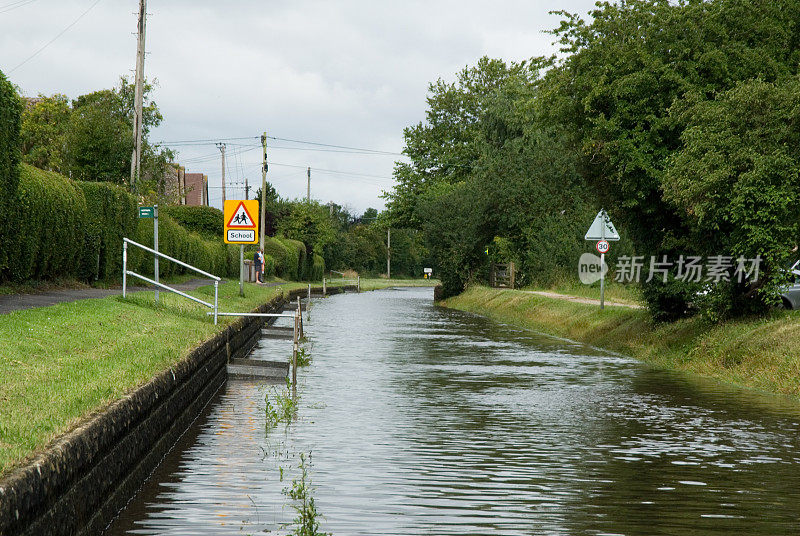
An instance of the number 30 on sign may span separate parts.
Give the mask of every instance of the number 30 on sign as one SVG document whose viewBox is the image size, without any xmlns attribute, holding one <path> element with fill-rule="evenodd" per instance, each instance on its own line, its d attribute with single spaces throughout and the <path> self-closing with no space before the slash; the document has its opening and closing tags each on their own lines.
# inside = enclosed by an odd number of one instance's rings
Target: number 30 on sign
<svg viewBox="0 0 800 536">
<path fill-rule="evenodd" d="M 604 240 L 601 240 L 596 243 L 596 248 L 599 253 L 603 254 L 607 253 L 610 249 L 610 245 L 608 241 Z"/>
</svg>

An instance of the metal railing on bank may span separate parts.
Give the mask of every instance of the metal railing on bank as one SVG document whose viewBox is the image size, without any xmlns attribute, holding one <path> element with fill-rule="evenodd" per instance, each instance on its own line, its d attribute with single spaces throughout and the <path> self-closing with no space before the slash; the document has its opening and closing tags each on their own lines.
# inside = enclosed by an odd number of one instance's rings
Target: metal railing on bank
<svg viewBox="0 0 800 536">
<path fill-rule="evenodd" d="M 129 275 L 140 279 L 150 284 L 167 291 L 174 293 L 212 309 L 209 315 L 213 314 L 214 318 L 214 324 L 216 325 L 220 314 L 218 310 L 218 293 L 220 278 L 174 258 L 131 240 L 127 238 L 123 238 L 123 278 L 122 295 L 125 299 L 127 291 L 127 276 Z M 213 304 L 200 299 L 152 279 L 127 269 L 127 256 L 129 244 L 151 253 L 158 257 L 168 260 L 213 280 L 214 286 L 214 300 Z"/>
</svg>

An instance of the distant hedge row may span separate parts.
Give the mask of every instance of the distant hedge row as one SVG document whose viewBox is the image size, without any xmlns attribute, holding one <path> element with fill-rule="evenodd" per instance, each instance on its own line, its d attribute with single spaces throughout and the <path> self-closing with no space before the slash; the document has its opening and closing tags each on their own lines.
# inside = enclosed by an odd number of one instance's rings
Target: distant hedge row
<svg viewBox="0 0 800 536">
<path fill-rule="evenodd" d="M 153 245 L 153 219 L 138 219 L 136 199 L 119 186 L 108 183 L 73 181 L 59 174 L 23 164 L 19 166 L 19 179 L 16 195 L 8 210 L 9 233 L 1 249 L 8 253 L 5 267 L 0 272 L 0 281 L 52 280 L 63 277 L 84 280 L 119 280 L 122 267 L 122 238 L 127 237 L 149 247 Z M 224 244 L 220 238 L 221 230 L 212 240 L 209 231 L 222 221 L 221 211 L 207 207 L 169 207 L 159 213 L 159 251 L 205 271 L 223 277 L 238 277 L 239 250 L 236 246 Z M 265 241 L 265 275 L 293 279 L 321 280 L 325 262 L 317 255 L 309 262 L 304 244 L 294 240 L 267 237 Z M 153 256 L 132 246 L 129 250 L 129 269 L 149 277 L 153 275 Z M 160 277 L 190 272 L 174 263 L 162 260 L 159 264 Z M 173 218 L 172 214 L 178 214 L 181 222 L 195 222 L 188 225 L 204 234 L 190 231 Z"/>
<path fill-rule="evenodd" d="M 8 259 L 11 249 L 3 246 L 8 244 L 12 236 L 11 226 L 13 221 L 10 213 L 17 192 L 19 179 L 20 144 L 19 140 L 22 106 L 14 87 L 6 78 L 4 74 L 0 71 L 0 274 L 8 270 Z"/>
</svg>

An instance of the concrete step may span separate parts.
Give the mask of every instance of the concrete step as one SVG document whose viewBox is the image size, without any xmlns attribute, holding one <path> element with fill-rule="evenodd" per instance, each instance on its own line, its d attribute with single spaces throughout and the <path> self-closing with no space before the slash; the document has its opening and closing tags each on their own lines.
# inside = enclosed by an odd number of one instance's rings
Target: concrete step
<svg viewBox="0 0 800 536">
<path fill-rule="evenodd" d="M 229 377 L 259 378 L 283 380 L 289 375 L 289 365 L 287 361 L 271 361 L 243 358 L 233 360 L 227 365 L 227 369 Z"/>
<path fill-rule="evenodd" d="M 266 328 L 261 330 L 261 338 L 266 339 L 292 340 L 294 335 L 293 334 L 293 327 L 288 330 L 277 330 L 274 328 Z"/>
</svg>

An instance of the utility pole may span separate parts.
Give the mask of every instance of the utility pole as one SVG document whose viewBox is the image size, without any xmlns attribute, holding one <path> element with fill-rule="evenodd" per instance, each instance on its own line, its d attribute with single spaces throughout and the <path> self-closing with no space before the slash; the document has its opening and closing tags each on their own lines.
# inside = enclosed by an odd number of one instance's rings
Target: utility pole
<svg viewBox="0 0 800 536">
<path fill-rule="evenodd" d="M 268 170 L 267 157 L 267 139 L 266 132 L 264 132 L 261 137 L 261 141 L 263 150 L 262 171 L 262 181 L 261 198 L 260 202 L 261 206 L 260 215 L 260 249 L 263 251 L 265 239 L 265 218 L 266 180 L 266 175 Z"/>
<path fill-rule="evenodd" d="M 223 143 L 216 143 L 217 146 L 221 152 L 222 161 L 222 182 L 221 180 L 222 188 L 222 200 L 223 210 L 225 205 L 226 197 L 226 188 L 225 165 L 225 155 L 226 145 Z"/>
<path fill-rule="evenodd" d="M 311 170 L 310 165 L 307 170 L 307 202 L 311 203 L 310 202 L 310 198 L 311 182 Z"/>
<path fill-rule="evenodd" d="M 139 0 L 138 32 L 137 45 L 137 55 L 135 75 L 135 83 L 134 120 L 133 131 L 134 145 L 132 154 L 131 169 L 131 176 L 130 180 L 132 188 L 135 194 L 137 187 L 137 183 L 140 177 L 140 169 L 142 141 L 143 87 L 144 71 L 145 49 L 146 7 L 146 0 Z"/>
<path fill-rule="evenodd" d="M 391 279 L 390 263 L 391 251 L 391 229 L 387 227 L 387 279 Z"/>
<path fill-rule="evenodd" d="M 246 200 L 249 200 L 249 192 L 250 186 L 249 186 L 247 178 L 245 178 L 245 184 Z"/>
</svg>

